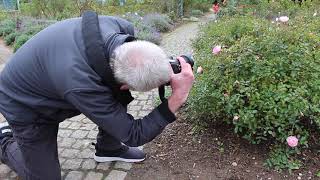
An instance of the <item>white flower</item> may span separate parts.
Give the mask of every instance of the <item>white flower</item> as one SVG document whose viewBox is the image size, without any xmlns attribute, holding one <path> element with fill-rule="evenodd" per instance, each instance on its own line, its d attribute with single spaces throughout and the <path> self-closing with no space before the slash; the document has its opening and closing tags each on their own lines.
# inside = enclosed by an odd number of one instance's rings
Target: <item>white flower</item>
<svg viewBox="0 0 320 180">
<path fill-rule="evenodd" d="M 276 18 L 277 23 L 279 20 L 279 18 Z"/>
<path fill-rule="evenodd" d="M 200 74 L 202 74 L 203 73 L 203 69 L 200 65 L 197 69 L 197 73 Z"/>
<path fill-rule="evenodd" d="M 284 23 L 288 22 L 289 21 L 289 17 L 287 16 L 281 16 L 280 18 L 279 16 L 279 21 L 283 22 Z"/>
<path fill-rule="evenodd" d="M 272 24 L 276 23 L 274 22 L 276 21 L 271 21 Z"/>
<path fill-rule="evenodd" d="M 316 11 L 313 15 L 313 17 L 317 16 L 317 12 Z"/>
</svg>

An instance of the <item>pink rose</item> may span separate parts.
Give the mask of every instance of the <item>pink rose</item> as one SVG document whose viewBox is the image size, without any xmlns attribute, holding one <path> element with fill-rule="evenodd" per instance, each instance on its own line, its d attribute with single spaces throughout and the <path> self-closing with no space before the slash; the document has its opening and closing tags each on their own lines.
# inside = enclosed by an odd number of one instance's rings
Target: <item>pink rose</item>
<svg viewBox="0 0 320 180">
<path fill-rule="evenodd" d="M 290 136 L 287 138 L 287 142 L 290 147 L 296 147 L 298 145 L 298 141 L 299 141 L 297 137 L 295 136 Z"/>
<path fill-rule="evenodd" d="M 221 49 L 221 46 L 215 46 L 212 51 L 212 53 L 216 55 L 220 53 Z"/>
</svg>

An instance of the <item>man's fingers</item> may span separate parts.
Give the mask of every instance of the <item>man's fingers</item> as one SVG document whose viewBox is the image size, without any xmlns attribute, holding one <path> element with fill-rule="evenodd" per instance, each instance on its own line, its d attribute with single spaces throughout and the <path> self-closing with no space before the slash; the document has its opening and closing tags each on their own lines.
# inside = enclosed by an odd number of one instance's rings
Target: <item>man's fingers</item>
<svg viewBox="0 0 320 180">
<path fill-rule="evenodd" d="M 191 65 L 188 63 L 186 61 L 183 57 L 178 57 L 177 59 L 179 60 L 181 67 L 182 71 L 184 68 L 185 70 L 189 68 L 190 69 L 191 69 Z"/>
</svg>

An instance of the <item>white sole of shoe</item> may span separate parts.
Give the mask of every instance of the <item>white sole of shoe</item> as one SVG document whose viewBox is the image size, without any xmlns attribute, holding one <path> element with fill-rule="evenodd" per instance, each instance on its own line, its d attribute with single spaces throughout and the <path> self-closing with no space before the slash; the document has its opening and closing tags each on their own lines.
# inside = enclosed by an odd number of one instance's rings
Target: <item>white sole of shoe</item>
<svg viewBox="0 0 320 180">
<path fill-rule="evenodd" d="M 9 126 L 8 122 L 3 122 L 1 123 L 0 124 L 0 128 L 2 128 L 6 126 Z"/>
<path fill-rule="evenodd" d="M 116 157 L 101 157 L 94 155 L 94 160 L 101 163 L 104 162 L 120 161 L 125 162 L 132 163 L 137 162 L 141 162 L 145 160 L 145 158 L 141 159 L 127 159 Z"/>
</svg>

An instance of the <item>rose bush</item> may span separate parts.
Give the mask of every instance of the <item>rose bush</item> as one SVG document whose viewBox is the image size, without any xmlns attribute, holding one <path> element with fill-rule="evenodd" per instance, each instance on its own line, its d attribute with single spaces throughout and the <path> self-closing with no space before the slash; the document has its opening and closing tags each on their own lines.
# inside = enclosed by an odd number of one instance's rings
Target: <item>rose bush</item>
<svg viewBox="0 0 320 180">
<path fill-rule="evenodd" d="M 320 128 L 320 40 L 320 18 L 310 13 L 290 20 L 285 24 L 272 24 L 269 20 L 256 18 L 252 16 L 246 16 L 220 19 L 218 23 L 212 23 L 203 29 L 200 36 L 194 43 L 195 51 L 194 55 L 198 65 L 202 67 L 204 73 L 198 76 L 188 104 L 188 111 L 195 125 L 199 127 L 209 125 L 218 121 L 224 121 L 234 125 L 234 131 L 255 144 L 265 141 L 273 141 L 277 143 L 287 145 L 287 137 L 295 135 L 302 147 L 308 147 L 308 137 L 312 135 L 314 129 Z M 291 137 L 289 145 L 296 145 Z M 223 51 L 219 48 L 215 48 L 217 44 L 222 45 Z"/>
</svg>

